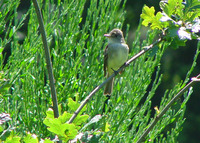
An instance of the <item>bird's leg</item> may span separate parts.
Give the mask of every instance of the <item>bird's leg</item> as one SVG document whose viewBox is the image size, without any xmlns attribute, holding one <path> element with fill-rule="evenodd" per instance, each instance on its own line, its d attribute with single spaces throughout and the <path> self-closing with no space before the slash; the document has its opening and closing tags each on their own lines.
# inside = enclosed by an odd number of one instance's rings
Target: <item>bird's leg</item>
<svg viewBox="0 0 200 143">
<path fill-rule="evenodd" d="M 111 68 L 114 72 L 116 76 L 118 73 L 118 71 L 117 71 L 112 68 Z"/>
</svg>

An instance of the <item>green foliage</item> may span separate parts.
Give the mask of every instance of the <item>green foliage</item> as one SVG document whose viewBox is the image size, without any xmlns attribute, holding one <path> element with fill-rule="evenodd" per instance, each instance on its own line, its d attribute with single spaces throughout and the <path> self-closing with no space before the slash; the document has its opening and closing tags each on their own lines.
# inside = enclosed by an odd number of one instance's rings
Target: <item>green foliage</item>
<svg viewBox="0 0 200 143">
<path fill-rule="evenodd" d="M 62 120 L 58 118 L 59 119 L 51 119 L 47 118 L 44 120 L 44 124 L 48 126 L 49 127 L 48 130 L 54 133 L 59 136 L 60 139 L 67 141 L 70 139 L 76 138 L 74 137 L 77 135 L 78 131 L 76 128 L 77 127 L 73 124 L 70 124 L 61 122 Z M 67 114 L 63 114 L 65 115 L 61 115 L 61 118 L 65 118 L 62 116 L 67 116 Z"/>
<path fill-rule="evenodd" d="M 158 29 L 162 31 L 165 35 L 165 39 L 170 43 L 172 47 L 177 48 L 180 46 L 184 46 L 187 40 L 198 39 L 200 38 L 198 34 L 198 33 L 200 29 L 199 27 L 200 23 L 199 15 L 200 17 L 200 2 L 197 0 L 186 0 L 186 3 L 181 0 L 168 0 L 167 2 L 163 1 L 160 2 L 160 7 L 162 11 L 163 12 L 157 12 L 155 15 L 155 11 L 154 7 L 149 8 L 148 6 L 144 6 L 141 16 L 143 19 L 142 25 L 146 26 L 150 25 L 151 29 Z"/>
<path fill-rule="evenodd" d="M 99 0 L 101 1 L 94 0 L 88 3 L 84 0 L 78 1 L 67 1 L 54 3 L 52 0 L 46 1 L 38 1 L 41 7 L 47 36 L 48 43 L 50 48 L 56 89 L 57 91 L 58 101 L 62 106 L 62 115 L 60 119 L 65 120 L 70 118 L 69 110 L 71 114 L 77 106 L 70 102 L 70 97 L 75 98 L 80 101 L 96 86 L 104 80 L 102 71 L 103 67 L 103 54 L 104 40 L 103 35 L 115 27 L 122 28 L 124 20 L 124 12 L 125 2 L 123 3 L 119 0 L 107 1 Z M 12 119 L 9 123 L 17 128 L 13 131 L 21 136 L 26 136 L 27 132 L 31 134 L 36 134 L 38 138 L 45 138 L 51 136 L 51 133 L 44 124 L 45 114 L 51 105 L 51 100 L 49 83 L 46 68 L 45 58 L 35 10 L 32 3 L 27 13 L 18 19 L 17 9 L 20 1 L 4 1 L 6 5 L 1 5 L 1 13 L 0 30 L 5 33 L 4 39 L 0 38 L 0 46 L 2 50 L 9 42 L 12 53 L 7 64 L 3 69 L 10 86 L 9 90 L 2 94 L 1 111 L 9 113 Z M 98 96 L 85 109 L 87 113 L 91 113 L 91 117 L 101 113 L 104 97 Z M 27 15 L 29 14 L 27 31 L 25 38 L 21 44 L 19 44 L 19 33 L 17 33 L 23 24 Z M 89 117 L 79 114 L 75 121 L 80 130 L 83 122 Z M 4 58 L 1 54 L 0 64 L 2 68 Z M 68 107 L 66 103 L 73 104 Z M 62 122 L 58 121 L 59 126 Z M 6 30 L 3 27 L 8 26 Z M 54 121 L 51 122 L 56 124 Z M 94 111 L 94 106 L 96 106 Z"/>
<path fill-rule="evenodd" d="M 20 140 L 21 138 L 17 136 L 11 135 L 6 139 L 5 143 L 20 143 Z"/>
<path fill-rule="evenodd" d="M 144 19 L 142 23 L 144 26 L 148 26 L 149 23 L 151 23 L 151 28 L 154 29 L 158 28 L 159 29 L 163 29 L 163 26 L 164 28 L 162 21 L 161 23 L 160 19 L 162 16 L 161 12 L 158 12 L 155 16 L 155 11 L 154 7 L 148 8 L 150 7 L 145 6 L 143 9 L 141 16 L 141 18 L 142 18 Z"/>
<path fill-rule="evenodd" d="M 0 33 L 5 32 L 5 37 L 0 39 L 0 46 L 2 50 L 9 42 L 12 53 L 8 60 L 8 64 L 3 68 L 3 62 L 4 58 L 2 54 L 0 56 L 0 64 L 4 72 L 0 82 L 1 89 L 1 112 L 9 113 L 12 120 L 7 123 L 12 127 L 16 127 L 16 129 L 12 129 L 3 141 L 8 142 L 36 142 L 41 141 L 43 137 L 45 142 L 54 142 L 48 138 L 56 135 L 65 142 L 75 138 L 81 142 L 136 142 L 157 114 L 152 109 L 152 100 L 162 80 L 162 76 L 160 72 L 160 61 L 165 50 L 168 46 L 177 47 L 185 44 L 186 40 L 195 39 L 199 39 L 197 32 L 199 29 L 199 1 L 195 0 L 188 0 L 184 3 L 180 0 L 169 0 L 167 4 L 161 0 L 160 5 L 162 12 L 155 13 L 155 9 L 145 6 L 141 15 L 143 19 L 142 24 L 146 26 L 150 25 L 151 29 L 146 34 L 146 39 L 141 42 L 140 37 L 140 33 L 141 23 L 138 27 L 135 38 L 131 46 L 135 48 L 130 49 L 130 56 L 136 55 L 143 47 L 151 45 L 159 33 L 164 33 L 164 40 L 153 48 L 151 53 L 145 54 L 140 57 L 124 71 L 122 75 L 115 78 L 115 87 L 112 95 L 105 107 L 105 112 L 103 113 L 103 106 L 106 99 L 101 89 L 87 104 L 71 124 L 67 123 L 73 113 L 78 107 L 83 99 L 97 86 L 104 80 L 103 75 L 103 50 L 106 44 L 103 34 L 114 28 L 122 28 L 125 17 L 124 7 L 126 0 L 123 4 L 120 0 L 112 0 L 108 1 L 100 0 L 92 0 L 88 3 L 86 0 L 76 1 L 58 1 L 55 4 L 53 0 L 40 1 L 48 42 L 50 48 L 54 75 L 59 105 L 59 118 L 55 118 L 51 106 L 51 94 L 46 67 L 45 58 L 35 10 L 32 4 L 27 12 L 19 20 L 16 11 L 20 1 L 13 1 L 11 2 L 5 2 L 5 6 L 1 6 L 0 21 Z M 191 88 L 184 96 L 183 101 L 177 101 L 175 105 L 166 113 L 146 137 L 146 141 L 159 142 L 176 142 L 178 134 L 181 130 L 184 119 L 185 106 L 193 90 Z M 194 57 L 194 61 L 184 80 L 179 83 L 172 89 L 166 91 L 160 103 L 157 107 L 157 112 L 161 111 L 167 104 L 187 82 L 195 66 L 199 51 L 199 45 L 197 51 Z M 22 26 L 27 15 L 29 14 L 27 34 L 22 44 L 19 44 L 19 38 L 17 32 Z M 5 31 L 5 23 L 10 23 Z M 7 129 L 2 126 L 1 132 Z M 9 83 L 2 80 L 6 78 Z"/>
<path fill-rule="evenodd" d="M 67 113 L 66 111 L 57 118 L 54 118 L 53 114 L 53 110 L 49 109 L 46 114 L 47 114 L 46 118 L 44 120 L 44 124 L 48 127 L 47 129 L 53 133 L 57 135 L 58 135 L 59 139 L 64 140 L 62 141 L 67 141 L 71 139 L 74 139 L 78 133 L 78 129 L 79 130 L 81 125 L 87 120 L 89 116 L 87 115 L 81 115 L 79 114 L 72 124 L 67 123 L 67 121 L 71 118 L 72 114 L 71 113 Z M 70 98 L 68 100 L 68 105 L 72 112 L 73 113 L 80 105 L 78 102 L 74 101 Z M 61 108 L 61 106 L 58 107 Z M 59 109 L 60 111 L 62 110 L 60 109 Z M 84 112 L 84 110 L 81 111 Z M 86 107 L 85 108 L 86 110 Z"/>
<path fill-rule="evenodd" d="M 25 138 L 22 140 L 26 143 L 29 143 L 27 142 L 34 143 L 38 143 L 39 142 L 37 136 L 35 139 L 31 134 L 27 134 Z"/>
<path fill-rule="evenodd" d="M 7 90 L 8 91 L 11 86 L 12 85 L 8 83 L 10 82 L 6 79 L 5 78 L 5 74 L 2 70 L 0 73 L 0 95 L 1 97 L 3 93 L 4 94 Z"/>
<path fill-rule="evenodd" d="M 94 87 L 94 85 L 98 85 L 103 79 L 102 69 L 104 40 L 103 35 L 111 29 L 115 26 L 122 27 L 124 14 L 121 12 L 117 12 L 121 3 L 120 1 L 98 1 L 92 1 L 86 5 L 85 1 L 65 1 L 56 4 L 49 0 L 44 3 L 40 2 L 42 10 L 48 42 L 50 46 L 56 88 L 59 102 L 63 105 L 63 109 L 67 110 L 67 106 L 66 104 L 69 97 L 76 97 L 80 102 Z M 12 20 L 18 21 L 17 15 L 7 17 L 10 21 L 10 29 L 14 28 L 19 29 L 19 24 L 23 22 L 25 15 L 29 14 L 27 34 L 22 44 L 18 44 L 18 35 L 12 30 L 7 29 L 6 35 L 10 35 L 3 40 L 1 47 L 5 47 L 5 42 L 11 41 L 11 46 L 12 54 L 9 58 L 8 63 L 4 69 L 6 74 L 6 78 L 10 80 L 11 89 L 3 95 L 4 102 L 1 103 L 1 111 L 9 112 L 12 118 L 11 125 L 18 121 L 18 125 L 17 132 L 24 134 L 27 130 L 43 137 L 50 135 L 43 123 L 45 117 L 45 113 L 51 105 L 50 90 L 48 79 L 48 75 L 46 69 L 45 56 L 43 51 L 41 38 L 38 34 L 38 24 L 35 10 L 32 4 L 29 10 L 15 25 L 12 25 Z M 19 3 L 13 0 L 13 2 L 4 3 L 8 5 L 2 8 L 11 8 L 7 11 L 14 11 L 17 7 Z M 88 15 L 84 20 L 82 16 L 84 7 L 88 8 L 87 9 L 84 14 Z M 99 103 L 100 106 L 102 103 L 95 100 L 95 104 Z M 5 14 L 2 13 L 5 19 L 6 11 L 3 11 Z M 105 6 L 109 10 L 102 10 Z M 10 37 L 12 34 L 13 40 L 10 41 Z M 98 80 L 91 80 L 94 78 L 98 78 Z M 1 64 L 2 66 L 3 60 L 2 57 Z M 111 21 L 108 23 L 104 21 Z"/>
</svg>

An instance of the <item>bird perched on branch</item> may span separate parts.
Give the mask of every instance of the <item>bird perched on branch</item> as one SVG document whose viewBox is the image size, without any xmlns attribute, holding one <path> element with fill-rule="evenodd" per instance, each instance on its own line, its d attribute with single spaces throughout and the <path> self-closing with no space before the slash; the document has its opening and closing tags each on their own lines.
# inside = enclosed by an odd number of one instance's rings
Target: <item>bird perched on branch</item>
<svg viewBox="0 0 200 143">
<path fill-rule="evenodd" d="M 107 78 L 110 76 L 117 70 L 126 62 L 128 58 L 129 48 L 127 44 L 126 44 L 124 39 L 123 32 L 119 29 L 114 29 L 108 34 L 104 34 L 104 36 L 108 38 L 108 44 L 105 49 L 104 54 L 104 76 L 107 76 Z M 105 95 L 109 95 L 112 93 L 113 87 L 114 78 L 112 78 L 106 85 L 104 92 Z"/>
</svg>

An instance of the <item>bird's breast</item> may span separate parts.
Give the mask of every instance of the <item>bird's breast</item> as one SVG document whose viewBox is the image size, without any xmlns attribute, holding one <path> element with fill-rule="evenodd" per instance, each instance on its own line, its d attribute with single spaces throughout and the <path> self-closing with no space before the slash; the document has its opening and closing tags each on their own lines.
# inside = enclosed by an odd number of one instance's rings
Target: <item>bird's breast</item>
<svg viewBox="0 0 200 143">
<path fill-rule="evenodd" d="M 122 66 L 126 61 L 128 59 L 128 55 L 129 49 L 127 45 L 122 43 L 113 44 L 115 43 L 108 45 L 108 70 L 112 69 L 116 70 Z"/>
</svg>

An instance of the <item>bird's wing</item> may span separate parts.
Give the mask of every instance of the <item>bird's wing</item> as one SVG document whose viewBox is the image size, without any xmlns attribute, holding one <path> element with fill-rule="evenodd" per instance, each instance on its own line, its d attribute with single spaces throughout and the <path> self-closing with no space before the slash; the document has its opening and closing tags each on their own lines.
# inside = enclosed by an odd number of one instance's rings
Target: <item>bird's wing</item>
<svg viewBox="0 0 200 143">
<path fill-rule="evenodd" d="M 104 76 L 106 76 L 106 71 L 108 60 L 108 45 L 107 45 L 104 51 Z"/>
</svg>

